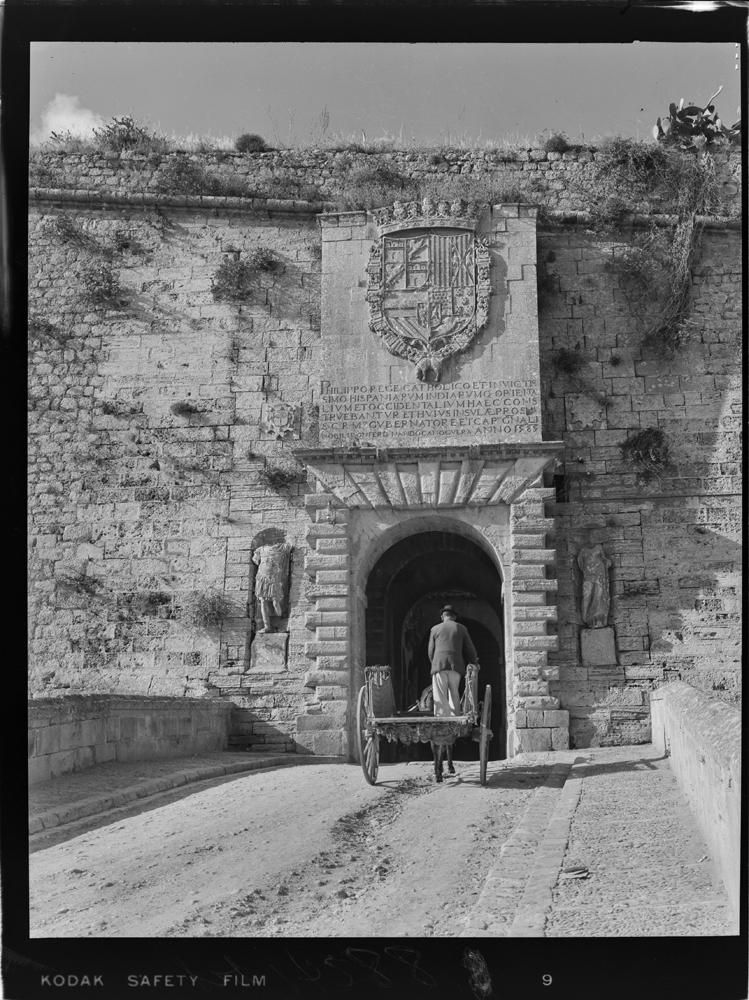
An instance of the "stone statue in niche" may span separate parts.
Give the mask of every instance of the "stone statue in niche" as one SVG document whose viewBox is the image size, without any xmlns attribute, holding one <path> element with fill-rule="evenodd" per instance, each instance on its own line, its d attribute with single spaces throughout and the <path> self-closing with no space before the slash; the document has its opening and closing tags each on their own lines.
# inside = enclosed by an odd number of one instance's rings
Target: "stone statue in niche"
<svg viewBox="0 0 749 1000">
<path fill-rule="evenodd" d="M 290 559 L 292 546 L 285 541 L 277 540 L 279 533 L 271 536 L 273 540 L 269 539 L 255 548 L 252 555 L 252 561 L 257 568 L 255 579 L 255 599 L 259 603 L 263 622 L 263 626 L 259 633 L 270 633 L 275 631 L 273 618 L 282 616 L 285 612 L 288 596 Z"/>
<path fill-rule="evenodd" d="M 590 628 L 602 628 L 607 625 L 610 605 L 609 571 L 612 562 L 605 552 L 601 543 L 580 548 L 577 557 L 577 563 L 583 577 L 582 585 L 581 614 L 584 624 Z"/>
</svg>

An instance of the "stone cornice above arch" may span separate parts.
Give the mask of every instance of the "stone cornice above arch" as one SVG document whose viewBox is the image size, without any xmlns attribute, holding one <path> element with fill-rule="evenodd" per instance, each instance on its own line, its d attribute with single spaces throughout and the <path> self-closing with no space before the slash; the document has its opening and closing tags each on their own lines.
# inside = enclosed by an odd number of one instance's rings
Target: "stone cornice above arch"
<svg viewBox="0 0 749 1000">
<path fill-rule="evenodd" d="M 442 509 L 469 506 L 486 506 L 514 503 L 529 488 L 538 483 L 545 469 L 553 467 L 562 447 L 562 442 L 540 442 L 533 444 L 487 445 L 468 447 L 447 446 L 424 448 L 363 449 L 307 448 L 295 449 L 294 454 L 315 477 L 319 491 L 327 493 L 349 508 Z"/>
</svg>

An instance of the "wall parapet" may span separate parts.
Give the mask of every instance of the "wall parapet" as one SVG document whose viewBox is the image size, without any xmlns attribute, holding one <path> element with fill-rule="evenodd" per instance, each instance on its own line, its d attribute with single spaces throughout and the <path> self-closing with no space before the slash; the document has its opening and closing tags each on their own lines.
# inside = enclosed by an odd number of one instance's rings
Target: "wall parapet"
<svg viewBox="0 0 749 1000">
<path fill-rule="evenodd" d="M 145 760 L 180 756 L 201 752 L 226 749 L 232 702 L 218 700 L 140 696 L 70 695 L 65 697 L 33 699 L 28 708 L 29 732 L 28 745 L 29 783 L 33 784 L 109 761 Z"/>
<path fill-rule="evenodd" d="M 30 158 L 31 184 L 50 188 L 95 189 L 118 194 L 157 194 L 180 180 L 172 175 L 183 170 L 197 177 L 203 171 L 214 184 L 245 185 L 250 196 L 308 196 L 312 187 L 322 200 L 339 200 L 349 184 L 366 181 L 380 170 L 398 174 L 412 187 L 423 182 L 450 185 L 456 182 L 491 180 L 507 190 L 522 190 L 535 196 L 550 210 L 583 211 L 607 157 L 605 151 L 588 148 L 571 149 L 561 154 L 538 148 L 496 149 L 439 149 L 365 150 L 353 148 L 345 149 L 277 150 L 254 154 L 242 154 L 221 150 L 192 153 L 177 150 L 163 153 L 82 151 L 78 152 L 44 149 L 32 151 Z M 734 146 L 710 151 L 716 170 L 716 188 L 727 215 L 740 217 L 741 150 Z M 662 211 L 673 204 L 673 191 L 650 197 L 636 196 L 636 211 Z"/>
<path fill-rule="evenodd" d="M 669 753 L 671 766 L 695 816 L 720 872 L 736 917 L 738 917 L 740 876 L 741 748 L 741 716 L 738 708 L 709 697 L 692 686 L 676 680 L 653 691 L 650 695 L 653 739 L 653 744 L 665 753 Z"/>
</svg>

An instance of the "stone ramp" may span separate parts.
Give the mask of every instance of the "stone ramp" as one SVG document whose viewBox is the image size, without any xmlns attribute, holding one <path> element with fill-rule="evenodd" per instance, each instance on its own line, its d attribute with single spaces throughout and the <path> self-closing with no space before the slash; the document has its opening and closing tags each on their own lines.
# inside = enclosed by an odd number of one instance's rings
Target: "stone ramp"
<svg viewBox="0 0 749 1000">
<path fill-rule="evenodd" d="M 708 936 L 738 934 L 725 889 L 668 762 L 654 747 L 649 745 L 582 750 L 551 754 L 523 754 L 509 765 L 537 766 L 546 776 L 499 853 L 461 936 L 470 937 Z"/>
<path fill-rule="evenodd" d="M 243 752 L 217 751 L 178 757 L 146 761 L 108 762 L 32 785 L 29 789 L 29 834 L 32 847 L 43 842 L 45 834 L 60 828 L 69 828 L 75 823 L 130 808 L 138 802 L 199 782 L 241 774 L 246 772 L 306 764 L 339 763 L 341 759 L 320 756 L 258 752 Z"/>
</svg>

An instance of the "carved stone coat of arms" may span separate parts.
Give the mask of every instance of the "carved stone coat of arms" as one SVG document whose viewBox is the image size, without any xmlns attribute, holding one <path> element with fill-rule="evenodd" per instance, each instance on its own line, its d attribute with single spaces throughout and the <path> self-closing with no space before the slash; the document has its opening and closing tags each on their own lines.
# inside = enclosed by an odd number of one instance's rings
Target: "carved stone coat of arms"
<svg viewBox="0 0 749 1000">
<path fill-rule="evenodd" d="M 381 336 L 389 352 L 415 362 L 417 379 L 428 380 L 430 370 L 438 382 L 444 359 L 465 349 L 487 321 L 490 286 L 488 246 L 474 234 L 476 217 L 459 202 L 449 205 L 445 202 L 435 204 L 427 199 L 423 203 L 395 204 L 393 208 L 376 211 L 379 235 L 372 248 L 367 270 L 369 278 L 367 297 L 370 309 L 370 327 Z"/>
</svg>

